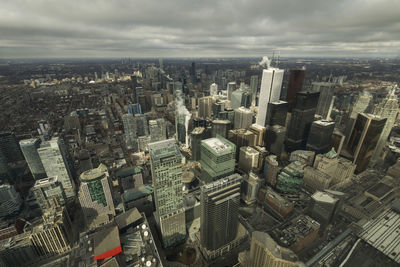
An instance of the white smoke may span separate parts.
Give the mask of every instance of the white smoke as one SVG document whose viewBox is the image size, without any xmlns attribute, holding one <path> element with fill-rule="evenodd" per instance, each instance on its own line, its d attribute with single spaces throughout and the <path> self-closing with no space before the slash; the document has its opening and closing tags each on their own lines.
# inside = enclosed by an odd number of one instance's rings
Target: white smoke
<svg viewBox="0 0 400 267">
<path fill-rule="evenodd" d="M 268 57 L 266 56 L 265 55 L 259 63 L 259 65 L 268 69 L 269 67 L 270 69 L 270 63 L 271 63 Z"/>
</svg>

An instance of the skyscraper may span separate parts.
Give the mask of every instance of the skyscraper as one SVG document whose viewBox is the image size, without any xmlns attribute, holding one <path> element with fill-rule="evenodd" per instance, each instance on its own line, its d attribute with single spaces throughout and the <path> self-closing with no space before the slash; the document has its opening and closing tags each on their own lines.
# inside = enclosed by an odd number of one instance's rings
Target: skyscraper
<svg viewBox="0 0 400 267">
<path fill-rule="evenodd" d="M 216 137 L 217 135 L 221 135 L 222 137 L 227 138 L 229 130 L 231 129 L 231 122 L 228 120 L 213 120 L 212 123 L 212 137 Z"/>
<path fill-rule="evenodd" d="M 370 114 L 364 113 L 360 113 L 357 117 L 355 124 L 347 145 L 347 150 L 342 154 L 346 157 L 353 160 L 353 164 L 354 162 L 357 166 L 355 171 L 359 173 L 366 169 L 374 152 L 379 139 L 382 132 L 386 123 L 387 119 L 382 117 Z"/>
<path fill-rule="evenodd" d="M 327 120 L 328 115 L 330 107 L 334 94 L 334 84 L 329 82 L 316 82 L 312 84 L 313 87 L 313 91 L 318 92 L 320 92 L 320 94 L 316 110 L 316 115 L 320 115 L 322 119 Z"/>
<path fill-rule="evenodd" d="M 136 89 L 138 86 L 137 76 L 131 76 L 131 83 L 132 97 L 133 103 L 138 103 L 138 101 Z"/>
<path fill-rule="evenodd" d="M 278 168 L 279 164 L 277 160 L 277 156 L 275 155 L 270 155 L 265 158 L 265 164 L 264 173 L 266 181 L 266 184 L 270 185 L 273 187 L 275 187 L 278 173 Z"/>
<path fill-rule="evenodd" d="M 306 70 L 304 69 L 292 69 L 291 71 L 290 69 L 290 74 L 287 92 L 286 96 L 286 100 L 288 103 L 288 111 L 290 112 L 292 111 L 293 103 L 295 99 L 296 94 L 301 91 L 303 84 L 306 72 Z"/>
<path fill-rule="evenodd" d="M 268 126 L 266 132 L 266 134 L 265 145 L 268 151 L 269 151 L 280 158 L 281 155 L 284 150 L 284 145 L 286 132 L 286 128 L 282 126 L 278 125 L 273 125 L 275 126 Z"/>
<path fill-rule="evenodd" d="M 164 246 L 169 247 L 183 240 L 186 236 L 185 219 L 185 214 L 183 206 L 182 183 L 182 157 L 175 140 L 171 139 L 148 144 L 149 148 L 151 168 L 154 192 L 156 211 L 155 217 L 161 233 Z"/>
<path fill-rule="evenodd" d="M 335 123 L 331 121 L 321 120 L 317 120 L 319 121 L 314 121 L 311 126 L 309 135 L 307 141 L 307 149 L 310 150 L 315 151 L 317 155 L 318 154 L 324 153 L 328 152 L 331 148 L 331 139 L 335 125 Z"/>
<path fill-rule="evenodd" d="M 394 87 L 389 93 L 383 101 L 378 104 L 373 113 L 382 117 L 383 118 L 387 118 L 384 128 L 380 137 L 379 138 L 375 151 L 371 159 L 374 164 L 377 160 L 382 157 L 382 153 L 386 143 L 394 124 L 396 120 L 397 115 L 399 111 L 399 104 L 396 95 L 394 94 L 397 87 Z"/>
<path fill-rule="evenodd" d="M 128 148 L 130 148 L 135 149 L 137 146 L 137 136 L 136 129 L 137 129 L 135 117 L 131 114 L 127 113 L 129 114 L 123 114 L 122 116 L 122 120 L 124 129 L 125 137 L 125 141 Z"/>
<path fill-rule="evenodd" d="M 259 103 L 258 108 L 259 106 L 258 115 L 256 120 L 256 124 L 265 127 L 266 120 L 267 116 L 268 106 L 270 102 L 278 101 L 280 96 L 284 71 L 280 69 L 276 68 L 269 68 L 263 70 L 261 85 Z"/>
<path fill-rule="evenodd" d="M 210 85 L 210 96 L 214 96 L 218 94 L 218 85 L 215 83 L 214 83 Z"/>
<path fill-rule="evenodd" d="M 23 160 L 23 156 L 21 152 L 20 147 L 18 143 L 14 133 L 12 132 L 3 132 L 1 133 L 0 134 L 0 149 L 3 153 L 4 156 L 8 163 Z"/>
<path fill-rule="evenodd" d="M 109 222 L 115 214 L 114 204 L 111 192 L 110 185 L 109 174 L 107 168 L 104 164 L 100 164 L 97 168 L 83 172 L 80 176 L 81 183 L 79 193 L 79 201 L 81 205 L 87 227 L 94 228 L 98 226 Z"/>
<path fill-rule="evenodd" d="M 60 137 L 53 137 L 52 139 L 41 144 L 40 148 L 38 149 L 38 153 L 48 178 L 49 177 L 57 176 L 65 191 L 67 198 L 71 198 L 75 195 L 74 186 L 71 170 L 67 161 L 67 151 L 63 142 Z"/>
<path fill-rule="evenodd" d="M 241 88 L 239 88 L 239 89 L 233 92 L 231 96 L 231 103 L 230 105 L 232 109 L 236 109 L 242 106 L 248 108 L 251 106 L 251 95 L 248 91 L 244 90 Z"/>
<path fill-rule="evenodd" d="M 26 161 L 31 172 L 35 180 L 36 179 L 46 178 L 46 173 L 43 166 L 38 153 L 37 150 L 40 146 L 40 141 L 39 139 L 31 138 L 33 139 L 29 139 L 21 140 L 19 144 Z"/>
<path fill-rule="evenodd" d="M 242 107 L 240 107 L 236 109 L 235 110 L 234 129 L 244 128 L 246 129 L 250 127 L 253 121 L 253 113 L 250 109 Z"/>
<path fill-rule="evenodd" d="M 131 114 L 135 115 L 136 114 L 142 114 L 142 112 L 141 105 L 137 103 L 133 103 L 135 104 L 129 104 L 128 107 L 128 113 Z"/>
<path fill-rule="evenodd" d="M 250 78 L 250 85 L 252 97 L 252 105 L 256 106 L 256 99 L 258 88 L 258 75 L 252 75 Z"/>
<path fill-rule="evenodd" d="M 194 128 L 191 134 L 191 146 L 192 156 L 192 160 L 197 161 L 201 160 L 200 159 L 201 153 L 201 142 L 204 138 L 205 140 L 206 132 L 204 127 L 197 127 L 195 128 Z"/>
<path fill-rule="evenodd" d="M 261 266 L 276 267 L 295 267 L 299 266 L 297 255 L 289 249 L 280 246 L 266 233 L 258 231 L 254 231 L 252 234 L 251 244 L 250 247 L 250 251 L 241 252 L 238 257 L 239 267 L 257 267 Z"/>
<path fill-rule="evenodd" d="M 227 85 L 227 94 L 228 100 L 231 100 L 232 95 L 233 91 L 237 90 L 236 89 L 236 82 L 229 82 Z"/>
<path fill-rule="evenodd" d="M 286 123 L 286 119 L 288 110 L 288 102 L 279 100 L 269 103 L 268 107 L 268 111 L 266 121 L 266 126 L 270 125 L 268 126 L 279 125 L 285 127 Z"/>
<path fill-rule="evenodd" d="M 255 170 L 258 166 L 259 158 L 260 154 L 257 150 L 252 147 L 248 146 L 244 146 L 240 148 L 239 160 L 238 164 L 240 169 L 247 173 L 248 173 L 253 170 Z"/>
<path fill-rule="evenodd" d="M 239 174 L 234 174 L 208 184 L 201 187 L 201 206 L 200 229 L 201 245 L 209 250 L 216 250 L 235 239 L 238 227 L 238 211 L 240 199 L 240 189 L 242 178 Z"/>
<path fill-rule="evenodd" d="M 300 149 L 304 149 L 306 145 L 307 139 L 311 125 L 314 120 L 314 117 L 318 101 L 319 96 L 319 92 L 300 92 L 296 94 L 296 98 L 295 103 L 293 108 L 290 122 L 287 131 L 286 150 L 290 152 L 294 150 Z"/>
<path fill-rule="evenodd" d="M 211 138 L 201 141 L 201 167 L 202 171 L 201 175 L 202 179 L 205 183 L 209 183 L 223 177 L 233 174 L 235 166 L 235 160 L 236 146 L 221 136 L 217 136 L 216 138 Z"/>
<path fill-rule="evenodd" d="M 211 118 L 212 114 L 212 109 L 213 99 L 210 97 L 203 97 L 199 99 L 199 105 L 198 103 L 199 108 L 199 112 L 198 114 L 199 118 L 208 119 L 206 118 Z"/>
<path fill-rule="evenodd" d="M 37 203 L 43 212 L 50 209 L 55 209 L 63 206 L 66 202 L 66 196 L 61 183 L 58 181 L 57 177 L 50 177 L 46 178 L 37 180 L 32 188 L 33 195 L 34 195 Z"/>
<path fill-rule="evenodd" d="M 151 140 L 151 142 L 155 142 L 160 141 L 168 139 L 167 138 L 166 124 L 164 118 L 159 118 L 155 120 L 149 120 L 149 129 Z"/>
<path fill-rule="evenodd" d="M 354 127 L 355 122 L 359 113 L 364 113 L 369 105 L 370 102 L 372 98 L 372 96 L 368 93 L 364 91 L 364 92 L 360 93 L 360 94 L 352 107 L 349 118 L 346 124 L 345 134 L 346 138 L 345 141 L 345 145 L 348 143 L 349 139 Z"/>
<path fill-rule="evenodd" d="M 136 114 L 135 116 L 136 122 L 137 132 L 137 136 L 147 136 L 149 135 L 149 131 L 146 117 L 143 115 Z"/>
</svg>

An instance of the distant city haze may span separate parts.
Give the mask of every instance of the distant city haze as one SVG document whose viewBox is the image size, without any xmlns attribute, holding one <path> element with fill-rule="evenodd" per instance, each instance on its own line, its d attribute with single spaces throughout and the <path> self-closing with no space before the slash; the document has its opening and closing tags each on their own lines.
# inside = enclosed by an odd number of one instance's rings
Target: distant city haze
<svg viewBox="0 0 400 267">
<path fill-rule="evenodd" d="M 47 0 L 35 1 L 21 0 L 7 1 L 3 0 L 0 6 L 0 58 L 70 58 L 141 57 L 227 57 L 260 56 L 277 51 L 283 57 L 297 56 L 330 57 L 398 57 L 400 49 L 400 0 L 346 0 L 330 1 L 308 0 L 302 1 L 276 0 L 255 1 L 251 0 L 199 1 L 178 0 L 160 1 L 87 0 L 75 1 Z"/>
</svg>

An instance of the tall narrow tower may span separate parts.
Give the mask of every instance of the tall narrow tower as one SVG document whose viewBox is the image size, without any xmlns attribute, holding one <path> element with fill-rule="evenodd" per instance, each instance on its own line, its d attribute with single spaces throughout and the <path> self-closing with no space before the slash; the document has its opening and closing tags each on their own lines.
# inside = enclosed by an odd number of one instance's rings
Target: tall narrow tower
<svg viewBox="0 0 400 267">
<path fill-rule="evenodd" d="M 148 144 L 150 155 L 150 159 L 156 210 L 155 217 L 161 233 L 164 246 L 170 247 L 186 238 L 185 217 L 185 212 L 183 207 L 182 184 L 182 157 L 175 140 L 173 139 L 170 139 Z"/>
</svg>

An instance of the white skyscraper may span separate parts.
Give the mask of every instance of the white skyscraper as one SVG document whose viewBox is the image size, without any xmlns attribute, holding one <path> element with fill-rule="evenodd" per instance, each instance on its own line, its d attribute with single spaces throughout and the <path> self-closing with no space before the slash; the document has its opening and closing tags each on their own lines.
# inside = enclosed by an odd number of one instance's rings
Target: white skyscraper
<svg viewBox="0 0 400 267">
<path fill-rule="evenodd" d="M 281 89 L 284 72 L 285 71 L 277 68 L 268 67 L 270 68 L 263 70 L 260 92 L 259 102 L 258 109 L 258 115 L 256 120 L 256 124 L 265 128 L 265 124 L 267 115 L 268 103 L 278 101 L 280 97 Z"/>
<path fill-rule="evenodd" d="M 210 85 L 210 96 L 213 96 L 218 94 L 218 85 L 215 83 L 214 83 Z"/>
<path fill-rule="evenodd" d="M 53 137 L 52 139 L 43 143 L 37 151 L 41 160 L 46 173 L 48 177 L 57 176 L 64 189 L 67 198 L 73 197 L 75 195 L 74 188 L 74 184 L 72 178 L 72 174 L 67 162 L 67 152 L 61 139 L 57 137 Z"/>
</svg>

